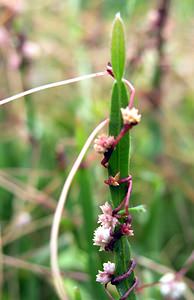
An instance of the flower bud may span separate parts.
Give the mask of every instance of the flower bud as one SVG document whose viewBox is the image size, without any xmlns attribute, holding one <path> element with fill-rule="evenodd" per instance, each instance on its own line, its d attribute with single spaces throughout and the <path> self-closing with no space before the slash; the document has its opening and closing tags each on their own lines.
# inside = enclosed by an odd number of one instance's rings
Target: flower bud
<svg viewBox="0 0 194 300">
<path fill-rule="evenodd" d="M 128 106 L 125 108 L 121 108 L 121 112 L 123 120 L 123 123 L 128 125 L 136 125 L 140 122 L 141 118 L 141 116 L 142 115 L 138 114 L 138 109 L 134 108 L 134 107 L 130 109 Z"/>
<path fill-rule="evenodd" d="M 103 154 L 109 150 L 112 146 L 114 142 L 114 137 L 112 136 L 107 136 L 103 134 L 104 135 L 101 135 L 94 140 L 94 150 L 98 153 Z"/>
</svg>

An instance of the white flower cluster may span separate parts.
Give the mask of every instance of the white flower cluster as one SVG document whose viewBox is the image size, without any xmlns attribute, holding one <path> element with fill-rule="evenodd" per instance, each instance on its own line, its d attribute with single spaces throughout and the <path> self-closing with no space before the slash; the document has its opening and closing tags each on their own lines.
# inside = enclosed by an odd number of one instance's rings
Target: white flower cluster
<svg viewBox="0 0 194 300">
<path fill-rule="evenodd" d="M 108 202 L 107 201 L 104 205 L 100 206 L 101 210 L 102 210 L 103 214 L 99 215 L 98 219 L 98 223 L 102 224 L 95 230 L 94 235 L 94 240 L 93 238 L 94 243 L 92 244 L 99 246 L 100 246 L 100 251 L 105 250 L 105 246 L 108 245 L 108 244 L 112 238 L 111 235 L 112 229 L 113 231 L 115 227 L 118 222 L 117 218 L 113 217 L 112 214 L 112 208 Z"/>
<path fill-rule="evenodd" d="M 103 271 L 98 271 L 98 273 L 96 277 L 96 281 L 101 283 L 102 284 L 106 284 L 110 281 L 111 281 L 113 273 L 114 275 L 115 269 L 115 264 L 108 261 L 108 262 L 103 264 Z"/>
<path fill-rule="evenodd" d="M 108 136 L 104 134 L 99 136 L 94 140 L 94 149 L 97 153 L 102 154 L 103 154 L 109 150 L 112 146 L 114 142 L 114 137 L 112 136 Z"/>
<path fill-rule="evenodd" d="M 100 206 L 100 208 L 102 212 L 103 213 L 98 216 L 98 223 L 100 223 L 100 226 L 96 229 L 94 233 L 94 237 L 93 242 L 94 240 L 94 245 L 100 246 L 100 251 L 105 250 L 105 248 L 111 240 L 112 238 L 111 233 L 114 229 L 116 225 L 118 222 L 117 218 L 113 217 L 112 214 L 113 211 L 111 206 L 107 201 L 104 205 Z M 99 270 L 97 275 L 96 276 L 96 281 L 102 284 L 106 284 L 111 281 L 113 275 L 115 271 L 115 264 L 108 261 L 108 262 L 103 264 L 103 271 Z"/>
<path fill-rule="evenodd" d="M 101 211 L 102 209 L 103 214 L 99 215 L 98 218 L 98 223 L 99 223 L 105 228 L 109 228 L 114 229 L 115 227 L 118 222 L 117 218 L 113 217 L 112 214 L 112 208 L 108 202 L 107 201 L 104 205 L 100 206 Z"/>
<path fill-rule="evenodd" d="M 105 250 L 105 246 L 110 242 L 111 238 L 111 234 L 110 230 L 112 229 L 108 228 L 105 228 L 102 226 L 101 226 L 97 228 L 94 233 L 94 240 L 93 238 L 94 243 L 93 244 L 97 246 L 100 246 L 100 251 Z"/>
<path fill-rule="evenodd" d="M 141 119 L 141 114 L 138 114 L 138 109 L 134 108 L 134 107 L 130 109 L 128 106 L 125 108 L 121 108 L 121 112 L 123 120 L 123 123 L 126 124 L 131 125 L 135 125 L 139 123 Z"/>
<path fill-rule="evenodd" d="M 184 282 L 176 278 L 175 274 L 171 273 L 166 273 L 162 278 L 161 276 L 160 283 L 161 283 L 160 288 L 161 294 L 166 297 L 168 297 L 172 299 L 178 299 L 182 296 L 183 296 L 186 289 L 186 286 Z"/>
</svg>

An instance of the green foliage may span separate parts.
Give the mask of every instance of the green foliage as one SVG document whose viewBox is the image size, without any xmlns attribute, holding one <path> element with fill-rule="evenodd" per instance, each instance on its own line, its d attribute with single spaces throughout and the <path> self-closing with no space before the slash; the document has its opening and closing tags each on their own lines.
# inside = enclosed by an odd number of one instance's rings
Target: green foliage
<svg viewBox="0 0 194 300">
<path fill-rule="evenodd" d="M 111 51 L 112 55 L 112 62 L 113 70 L 116 80 L 113 87 L 111 103 L 111 109 L 109 129 L 109 134 L 115 137 L 119 134 L 123 124 L 121 118 L 121 114 L 120 109 L 127 106 L 128 102 L 128 94 L 125 85 L 121 80 L 124 72 L 125 58 L 124 31 L 123 24 L 121 18 L 117 15 L 113 25 L 112 41 L 111 43 L 112 47 Z M 120 177 L 123 178 L 127 177 L 129 173 L 129 134 L 126 134 L 121 140 L 114 151 L 109 162 L 108 170 L 109 176 L 114 176 L 120 171 Z M 127 271 L 130 263 L 130 246 L 127 238 L 123 237 L 115 244 L 115 251 L 116 273 L 120 275 Z M 117 207 L 123 199 L 125 195 L 126 191 L 125 185 L 121 185 L 118 187 L 114 187 L 110 186 L 112 201 L 115 207 Z M 129 279 L 123 281 L 116 286 L 120 294 L 123 295 L 127 290 L 134 282 L 134 275 L 132 274 Z M 136 298 L 133 292 L 129 295 L 128 299 L 132 300 Z"/>
<path fill-rule="evenodd" d="M 77 287 L 75 287 L 74 290 L 75 297 L 74 300 L 82 300 L 80 289 Z"/>
<path fill-rule="evenodd" d="M 111 48 L 111 61 L 114 75 L 118 82 L 119 81 L 122 79 L 124 71 L 125 65 L 125 44 L 124 27 L 123 22 L 121 18 L 119 13 L 118 13 L 115 18 L 113 25 L 112 33 Z"/>
<path fill-rule="evenodd" d="M 109 135 L 116 137 L 119 133 L 122 127 L 122 124 L 120 108 L 122 107 L 126 107 L 128 103 L 128 95 L 127 90 L 123 82 L 115 82 L 113 87 L 111 103 L 111 109 L 109 129 Z M 122 139 L 117 146 L 115 152 L 114 150 L 110 159 L 109 168 L 108 168 L 110 176 L 115 176 L 119 171 L 121 178 L 127 177 L 129 173 L 129 134 L 126 134 Z M 125 189 L 121 186 L 117 187 L 111 187 L 111 193 L 114 204 L 117 205 L 121 202 L 120 201 L 125 194 Z"/>
</svg>

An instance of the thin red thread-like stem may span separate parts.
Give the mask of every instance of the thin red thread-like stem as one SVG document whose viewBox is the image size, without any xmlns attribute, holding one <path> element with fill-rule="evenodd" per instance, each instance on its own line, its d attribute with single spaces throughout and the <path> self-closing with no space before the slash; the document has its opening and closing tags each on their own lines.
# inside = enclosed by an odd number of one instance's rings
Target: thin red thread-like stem
<svg viewBox="0 0 194 300">
<path fill-rule="evenodd" d="M 122 300 L 126 300 L 131 292 L 136 288 L 139 282 L 139 281 L 136 277 L 133 284 L 130 288 L 129 288 L 125 294 L 119 299 Z"/>
<path fill-rule="evenodd" d="M 111 280 L 111 284 L 116 285 L 130 276 L 134 269 L 136 265 L 136 262 L 133 260 L 132 260 L 129 268 L 126 273 L 124 273 L 118 276 Z"/>
<path fill-rule="evenodd" d="M 131 93 L 128 106 L 130 107 L 128 108 L 132 108 L 134 104 L 134 102 L 135 92 L 136 92 L 134 87 L 130 81 L 124 78 L 123 80 L 122 78 L 123 82 L 125 82 L 129 89 L 130 89 Z M 107 68 L 107 72 L 114 80 L 115 78 L 114 74 L 112 68 L 112 67 L 110 63 L 108 63 Z"/>
<path fill-rule="evenodd" d="M 134 104 L 135 90 L 134 86 L 131 84 L 131 82 L 126 79 L 123 79 L 123 81 L 124 81 L 131 91 L 130 100 L 129 101 L 129 105 L 128 105 L 130 109 L 132 108 Z"/>
</svg>

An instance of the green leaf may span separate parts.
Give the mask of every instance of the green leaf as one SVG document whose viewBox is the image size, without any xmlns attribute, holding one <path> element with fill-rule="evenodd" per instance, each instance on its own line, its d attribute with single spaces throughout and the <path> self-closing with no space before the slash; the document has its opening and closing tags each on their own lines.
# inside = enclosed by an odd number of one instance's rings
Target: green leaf
<svg viewBox="0 0 194 300">
<path fill-rule="evenodd" d="M 145 213 L 146 211 L 145 205 L 140 205 L 133 207 L 129 208 L 129 212 L 132 213 Z M 125 212 L 124 208 L 123 210 L 120 211 L 121 214 L 124 214 Z"/>
<path fill-rule="evenodd" d="M 111 107 L 110 121 L 109 128 L 109 134 L 115 137 L 118 135 L 122 127 L 122 122 L 120 108 L 122 107 L 126 107 L 128 103 L 128 94 L 125 85 L 122 81 L 119 81 L 114 83 L 112 94 Z M 129 173 L 129 144 L 130 146 L 129 134 L 126 134 L 121 140 L 113 152 L 109 162 L 108 171 L 110 176 L 115 176 L 119 171 L 121 178 L 127 177 Z M 120 275 L 124 273 L 128 270 L 130 262 L 130 246 L 128 241 L 126 237 L 122 237 L 115 245 L 114 254 L 115 252 L 116 274 Z M 126 185 L 122 185 L 118 186 L 119 187 L 110 186 L 110 189 L 113 205 L 115 208 L 122 201 L 126 193 Z M 121 282 L 116 286 L 121 296 L 123 295 L 134 282 L 134 273 L 129 278 Z M 127 299 L 133 300 L 137 299 L 133 291 Z"/>
<path fill-rule="evenodd" d="M 119 133 L 122 127 L 122 121 L 120 109 L 122 107 L 126 107 L 128 103 L 128 95 L 127 90 L 124 83 L 122 82 L 119 83 L 115 82 L 113 87 L 111 105 L 111 111 L 109 129 L 109 135 L 116 137 Z M 119 171 L 121 178 L 127 177 L 129 173 L 129 134 L 126 134 L 121 140 L 117 146 L 110 159 L 108 171 L 109 171 L 109 176 L 115 176 Z M 110 187 L 111 191 L 112 198 L 114 205 L 119 205 L 120 201 L 124 196 L 126 191 L 121 184 L 119 187 Z"/>
<path fill-rule="evenodd" d="M 77 287 L 75 287 L 74 290 L 74 300 L 82 300 L 81 293 L 80 294 L 80 289 Z"/>
<path fill-rule="evenodd" d="M 128 95 L 126 87 L 122 79 L 125 66 L 125 46 L 124 27 L 119 13 L 117 14 L 113 24 L 111 51 L 111 59 L 113 71 L 116 81 L 114 82 L 111 101 L 111 108 L 109 128 L 109 134 L 115 137 L 119 134 L 123 125 L 120 109 L 128 105 Z M 130 141 L 129 134 L 126 134 L 120 141 L 116 148 L 113 152 L 109 161 L 108 172 L 110 176 L 115 176 L 119 171 L 121 179 L 129 175 L 129 155 Z M 128 270 L 130 263 L 131 252 L 129 243 L 127 237 L 123 237 L 116 242 L 114 250 L 116 267 L 116 275 L 120 275 L 124 273 Z M 126 192 L 126 185 L 122 183 L 119 187 L 110 186 L 111 197 L 114 207 L 117 207 L 121 202 L 125 196 Z M 134 282 L 134 274 L 132 273 L 130 277 L 122 281 L 117 286 L 117 290 L 122 297 Z M 132 300 L 136 299 L 134 292 L 131 292 L 127 299 Z"/>
<path fill-rule="evenodd" d="M 120 16 L 120 13 L 118 13 L 115 18 L 113 25 L 112 35 L 111 48 L 111 60 L 113 71 L 115 78 L 119 81 L 122 79 L 124 71 L 125 65 L 125 44 L 124 27 L 123 22 Z"/>
</svg>

